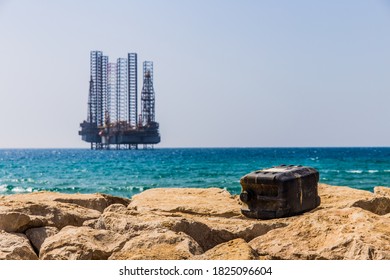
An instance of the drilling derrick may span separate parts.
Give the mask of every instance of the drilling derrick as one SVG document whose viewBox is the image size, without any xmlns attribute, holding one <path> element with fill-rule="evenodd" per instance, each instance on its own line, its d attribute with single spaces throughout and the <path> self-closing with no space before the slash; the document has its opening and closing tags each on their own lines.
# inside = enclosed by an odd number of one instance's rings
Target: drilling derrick
<svg viewBox="0 0 390 280">
<path fill-rule="evenodd" d="M 153 62 L 149 61 L 145 61 L 143 64 L 143 86 L 141 95 L 142 119 L 142 126 L 146 127 L 150 125 L 154 122 L 155 118 L 154 113 L 155 115 L 155 102 L 153 84 Z"/>
<path fill-rule="evenodd" d="M 143 86 L 141 96 L 141 106 L 142 110 L 141 113 L 141 117 L 142 123 L 140 124 L 140 128 L 143 129 L 150 139 L 150 143 L 144 143 L 144 148 L 148 148 L 148 144 L 153 145 L 158 138 L 158 144 L 160 137 L 158 133 L 159 124 L 155 120 L 155 97 L 153 85 L 153 62 L 149 61 L 145 61 L 143 64 Z"/>
<path fill-rule="evenodd" d="M 102 52 L 98 51 L 91 51 L 90 62 L 91 60 L 90 67 L 91 78 L 90 87 L 92 84 L 92 89 L 90 89 L 91 104 L 92 116 L 91 123 L 96 123 L 98 126 L 98 117 L 100 114 L 98 107 L 99 109 L 99 102 L 101 94 L 102 93 L 98 91 L 101 87 L 101 71 L 100 73 L 101 60 Z"/>
<path fill-rule="evenodd" d="M 83 140 L 91 144 L 91 149 L 109 149 L 114 144 L 117 149 L 126 148 L 130 149 L 134 148 L 137 149 L 139 144 L 143 144 L 145 149 L 160 142 L 159 125 L 155 120 L 155 99 L 153 85 L 153 62 L 147 60 L 143 64 L 143 85 L 141 97 L 141 111 L 140 120 L 137 119 L 138 112 L 137 91 L 137 53 L 128 53 L 127 58 L 118 58 L 116 63 L 109 62 L 109 58 L 100 51 L 91 51 L 90 60 L 90 76 L 88 102 L 88 111 L 87 120 L 80 124 L 81 128 L 79 132 Z"/>
</svg>

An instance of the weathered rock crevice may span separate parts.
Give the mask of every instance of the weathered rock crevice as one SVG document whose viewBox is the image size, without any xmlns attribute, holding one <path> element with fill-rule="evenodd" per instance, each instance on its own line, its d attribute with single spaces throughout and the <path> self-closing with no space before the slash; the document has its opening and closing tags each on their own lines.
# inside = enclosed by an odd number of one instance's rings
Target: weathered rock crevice
<svg viewBox="0 0 390 280">
<path fill-rule="evenodd" d="M 371 212 L 378 215 L 385 215 L 390 213 L 390 197 L 384 197 L 386 196 L 382 197 L 377 197 L 370 199 L 357 201 L 351 205 L 354 207 L 358 207 Z"/>
</svg>

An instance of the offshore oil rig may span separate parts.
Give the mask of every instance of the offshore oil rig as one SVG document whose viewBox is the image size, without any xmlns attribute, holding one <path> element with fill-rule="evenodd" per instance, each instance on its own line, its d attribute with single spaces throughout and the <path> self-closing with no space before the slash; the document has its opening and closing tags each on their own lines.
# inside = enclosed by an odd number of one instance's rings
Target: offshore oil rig
<svg viewBox="0 0 390 280">
<path fill-rule="evenodd" d="M 118 58 L 116 62 L 109 62 L 109 56 L 103 55 L 103 51 L 91 51 L 90 56 L 90 75 L 87 120 L 80 124 L 81 129 L 79 132 L 83 140 L 91 144 L 91 149 L 138 149 L 138 145 L 143 145 L 144 149 L 151 148 L 160 142 L 159 125 L 155 120 L 155 95 L 153 85 L 153 61 L 143 61 L 143 85 L 141 93 L 141 112 L 138 116 L 137 53 L 128 53 L 127 58 Z"/>
</svg>

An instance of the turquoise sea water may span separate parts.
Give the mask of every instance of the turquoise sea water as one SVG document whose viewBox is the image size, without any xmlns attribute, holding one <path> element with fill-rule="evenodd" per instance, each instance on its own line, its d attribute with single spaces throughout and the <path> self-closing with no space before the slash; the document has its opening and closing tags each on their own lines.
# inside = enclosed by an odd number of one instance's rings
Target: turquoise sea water
<svg viewBox="0 0 390 280">
<path fill-rule="evenodd" d="M 161 187 L 216 187 L 223 188 L 234 194 L 238 194 L 241 188 L 239 181 L 240 177 L 254 170 L 266 168 L 281 164 L 297 164 L 310 166 L 320 170 L 320 181 L 327 184 L 348 186 L 359 189 L 371 190 L 375 185 L 390 186 L 390 148 L 237 148 L 173 149 L 95 151 L 80 149 L 22 149 L 0 150 L 0 195 L 5 194 L 24 193 L 43 190 L 56 191 L 70 193 L 93 193 L 98 192 L 127 197 L 131 196 L 147 189 Z"/>
</svg>

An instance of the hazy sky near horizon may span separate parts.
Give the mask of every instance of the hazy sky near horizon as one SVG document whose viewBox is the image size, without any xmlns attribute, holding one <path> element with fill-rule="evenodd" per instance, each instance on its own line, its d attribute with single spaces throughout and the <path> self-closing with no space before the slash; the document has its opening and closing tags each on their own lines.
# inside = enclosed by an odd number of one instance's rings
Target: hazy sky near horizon
<svg viewBox="0 0 390 280">
<path fill-rule="evenodd" d="M 86 119 L 89 78 L 89 54 L 91 50 L 101 50 L 113 61 L 132 52 L 138 52 L 140 77 L 142 60 L 154 60 L 154 84 L 156 96 L 156 120 L 160 123 L 162 142 L 157 147 L 215 147 L 390 146 L 390 0 L 332 0 L 328 1 L 296 0 L 267 1 L 263 0 L 200 0 L 66 1 L 8 1 L 0 0 L 0 107 L 1 129 L 0 148 L 41 148 L 90 147 L 78 137 L 79 123 Z"/>
</svg>

